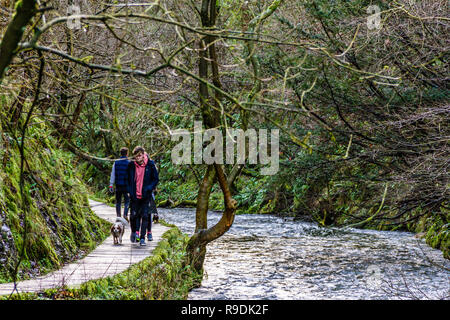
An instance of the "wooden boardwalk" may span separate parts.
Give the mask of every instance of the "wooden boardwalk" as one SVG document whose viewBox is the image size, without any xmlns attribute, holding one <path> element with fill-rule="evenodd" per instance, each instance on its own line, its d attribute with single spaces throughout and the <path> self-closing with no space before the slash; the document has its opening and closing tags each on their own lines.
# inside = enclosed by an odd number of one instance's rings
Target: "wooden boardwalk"
<svg viewBox="0 0 450 320">
<path fill-rule="evenodd" d="M 109 236 L 106 240 L 83 259 L 67 265 L 57 271 L 29 280 L 21 281 L 17 283 L 17 290 L 20 292 L 38 292 L 46 289 L 58 287 L 65 285 L 69 287 L 76 287 L 85 282 L 91 280 L 111 276 L 121 272 L 151 255 L 153 250 L 161 239 L 162 234 L 169 229 L 159 223 L 152 226 L 153 241 L 146 241 L 147 246 L 142 247 L 137 243 L 130 243 L 130 228 L 126 227 L 122 245 L 114 245 L 112 236 Z M 114 222 L 116 217 L 115 208 L 106 205 L 100 202 L 89 200 L 90 207 L 97 215 L 106 220 Z M 10 294 L 14 287 L 13 283 L 0 284 L 0 295 Z"/>
</svg>

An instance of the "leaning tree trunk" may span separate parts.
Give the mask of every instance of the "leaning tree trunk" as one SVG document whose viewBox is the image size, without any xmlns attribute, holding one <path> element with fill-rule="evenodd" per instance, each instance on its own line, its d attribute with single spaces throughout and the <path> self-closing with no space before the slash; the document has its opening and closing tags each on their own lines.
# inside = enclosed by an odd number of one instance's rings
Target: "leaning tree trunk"
<svg viewBox="0 0 450 320">
<path fill-rule="evenodd" d="M 188 258 L 188 264 L 193 266 L 198 271 L 202 270 L 206 251 L 206 243 L 201 243 L 199 234 L 207 230 L 207 215 L 209 204 L 209 198 L 216 175 L 213 165 L 208 165 L 205 175 L 199 187 L 196 208 L 196 223 L 195 234 L 191 238 L 187 246 Z"/>
<path fill-rule="evenodd" d="M 194 269 L 200 272 L 203 270 L 203 265 L 206 252 L 206 245 L 210 242 L 222 236 L 231 226 L 233 222 L 236 209 L 236 201 L 232 198 L 228 183 L 223 169 L 220 164 L 209 164 L 199 188 L 196 211 L 196 227 L 194 235 L 190 239 L 187 246 L 187 264 L 191 265 Z M 212 76 L 212 81 L 216 87 L 221 88 L 219 76 L 217 58 L 214 42 L 214 37 L 210 36 L 206 36 L 200 40 L 199 59 L 199 76 L 204 79 L 208 79 L 208 60 L 211 64 Z M 215 92 L 215 98 L 211 97 L 207 83 L 199 82 L 199 97 L 203 121 L 206 128 L 212 128 L 220 125 L 220 115 L 217 109 L 221 96 L 219 92 Z M 213 184 L 217 179 L 223 192 L 225 205 L 225 210 L 219 222 L 208 229 L 207 222 L 207 216 L 209 204 L 209 198 Z M 201 14 L 202 26 L 205 28 L 210 28 L 214 26 L 217 14 L 216 0 L 202 0 Z"/>
<path fill-rule="evenodd" d="M 36 13 L 37 11 L 37 4 L 35 0 L 22 0 L 16 4 L 16 11 L 13 18 L 11 22 L 8 26 L 3 37 L 3 39 L 0 44 L 0 82 L 1 84 L 5 71 L 11 62 L 16 52 L 17 47 L 22 37 L 25 28 Z"/>
<path fill-rule="evenodd" d="M 196 271 L 202 271 L 206 250 L 206 244 L 218 238 L 228 231 L 234 220 L 237 202 L 233 199 L 230 188 L 242 168 L 241 165 L 235 166 L 227 179 L 222 164 L 210 164 L 207 168 L 204 178 L 200 185 L 197 199 L 196 222 L 196 229 L 194 235 L 190 238 L 187 248 L 187 263 L 194 267 Z M 206 80 L 210 79 L 216 88 L 222 88 L 219 75 L 217 54 L 215 48 L 215 36 L 205 36 L 200 40 L 199 57 L 199 76 Z M 215 128 L 220 126 L 220 108 L 221 93 L 216 90 L 212 98 L 208 85 L 203 82 L 199 82 L 199 98 L 203 121 L 206 128 Z M 215 179 L 219 182 L 224 198 L 225 209 L 219 222 L 208 229 L 207 217 L 209 198 Z M 202 0 L 200 12 L 202 27 L 210 30 L 215 25 L 218 11 L 216 0 Z M 274 0 L 265 10 L 249 22 L 249 28 L 253 32 L 276 10 L 283 0 Z M 262 87 L 259 79 L 258 66 L 253 55 L 253 42 L 248 42 L 249 55 L 254 71 L 254 86 L 248 98 L 249 102 L 253 100 Z M 246 130 L 248 117 L 246 113 L 243 117 L 243 126 Z M 208 61 L 211 67 L 211 77 L 208 76 Z"/>
<path fill-rule="evenodd" d="M 233 223 L 235 215 L 236 207 L 237 202 L 232 197 L 222 166 L 219 164 L 213 164 L 208 166 L 204 179 L 199 189 L 197 204 L 196 219 L 196 231 L 189 241 L 187 246 L 188 258 L 187 263 L 200 273 L 203 269 L 203 265 L 206 252 L 206 245 L 210 242 L 218 238 L 228 231 Z M 209 195 L 214 181 L 214 177 L 216 177 L 222 190 L 224 198 L 225 209 L 220 220 L 213 226 L 207 229 L 207 216 Z"/>
</svg>

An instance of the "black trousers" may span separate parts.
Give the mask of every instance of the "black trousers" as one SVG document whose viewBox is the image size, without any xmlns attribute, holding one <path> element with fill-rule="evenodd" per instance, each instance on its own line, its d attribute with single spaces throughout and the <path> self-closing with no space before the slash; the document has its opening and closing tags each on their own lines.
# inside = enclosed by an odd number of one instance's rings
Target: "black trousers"
<svg viewBox="0 0 450 320">
<path fill-rule="evenodd" d="M 154 196 L 152 193 L 152 195 L 149 202 L 149 216 L 147 230 L 149 232 L 151 232 L 152 228 L 152 214 L 156 214 L 157 216 L 157 209 Z"/>
<path fill-rule="evenodd" d="M 119 218 L 121 215 L 121 208 L 122 196 L 124 200 L 124 217 L 128 215 L 128 212 L 130 200 L 128 195 L 126 186 L 116 186 L 116 190 L 115 194 L 116 200 L 116 213 Z"/>
<path fill-rule="evenodd" d="M 132 200 L 131 203 L 130 222 L 131 232 L 135 232 L 140 230 L 140 236 L 145 237 L 148 226 L 148 223 L 150 219 L 149 206 L 150 198 L 145 198 L 141 199 Z"/>
</svg>

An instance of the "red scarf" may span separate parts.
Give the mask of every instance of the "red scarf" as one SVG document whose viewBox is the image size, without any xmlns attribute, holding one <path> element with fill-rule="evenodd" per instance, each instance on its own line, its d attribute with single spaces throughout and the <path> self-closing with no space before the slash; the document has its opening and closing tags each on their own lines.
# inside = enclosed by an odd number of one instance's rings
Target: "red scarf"
<svg viewBox="0 0 450 320">
<path fill-rule="evenodd" d="M 139 199 L 143 198 L 142 197 L 142 191 L 144 176 L 145 172 L 145 168 L 148 162 L 148 156 L 145 152 L 144 156 L 144 160 L 142 164 L 141 165 L 136 162 L 135 163 L 135 171 L 136 191 L 136 197 Z"/>
</svg>

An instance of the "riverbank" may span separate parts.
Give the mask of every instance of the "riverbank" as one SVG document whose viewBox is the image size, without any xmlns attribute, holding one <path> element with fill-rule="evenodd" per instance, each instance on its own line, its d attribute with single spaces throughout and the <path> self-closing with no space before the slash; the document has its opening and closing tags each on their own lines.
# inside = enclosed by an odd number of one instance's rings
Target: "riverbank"
<svg viewBox="0 0 450 320">
<path fill-rule="evenodd" d="M 293 208 L 280 205 L 275 198 L 269 198 L 274 195 L 260 186 L 250 183 L 242 192 L 236 195 L 235 199 L 239 202 L 236 214 L 272 214 L 283 217 L 291 217 L 302 220 L 313 221 L 324 227 L 343 227 L 356 224 L 357 228 L 373 230 L 397 231 L 406 231 L 415 233 L 418 238 L 423 238 L 430 247 L 440 250 L 446 259 L 450 259 L 450 214 L 442 207 L 440 214 L 427 212 L 413 213 L 420 217 L 407 223 L 394 223 L 390 219 L 398 214 L 398 210 L 385 209 L 380 211 L 379 215 L 388 219 L 369 219 L 363 214 L 358 213 L 358 203 L 352 206 L 347 204 L 348 211 L 339 213 L 339 208 L 344 207 L 342 203 L 330 203 L 328 207 L 328 215 L 334 215 L 332 222 L 324 223 L 327 218 L 326 214 L 321 216 L 313 209 L 309 211 L 297 211 Z M 161 187 L 163 191 L 157 195 L 157 207 L 170 208 L 196 208 L 196 184 L 187 183 L 187 184 L 172 185 Z M 223 196 L 220 190 L 213 188 L 209 203 L 211 211 L 224 211 Z M 250 197 L 260 199 L 250 204 Z M 248 188 L 253 186 L 256 191 L 252 193 Z M 113 203 L 112 197 L 109 201 Z M 406 220 L 411 216 L 407 215 Z"/>
<path fill-rule="evenodd" d="M 412 212 L 400 218 L 396 218 L 401 212 L 396 208 L 395 203 L 382 202 L 382 196 L 377 193 L 359 192 L 347 192 L 341 187 L 335 187 L 336 190 L 322 190 L 316 194 L 312 194 L 308 185 L 298 187 L 307 191 L 296 193 L 296 185 L 291 180 L 272 182 L 273 177 L 267 176 L 263 177 L 243 175 L 236 180 L 235 189 L 239 191 L 232 197 L 239 203 L 235 214 L 271 214 L 316 222 L 320 225 L 326 227 L 343 227 L 351 225 L 363 229 L 393 231 L 406 231 L 415 233 L 418 237 L 423 238 L 430 247 L 441 250 L 444 257 L 450 260 L 450 211 L 442 206 L 439 212 L 432 212 L 423 210 L 419 207 Z M 162 180 L 159 187 L 160 191 L 156 196 L 158 207 L 170 208 L 183 207 L 195 208 L 198 189 L 198 184 L 189 173 L 185 175 L 183 184 L 174 179 L 167 179 L 166 174 L 162 172 Z M 219 186 L 214 184 L 210 195 L 209 208 L 213 211 L 224 211 L 223 195 Z M 273 191 L 273 187 L 281 185 L 281 189 Z M 109 201 L 113 204 L 112 196 Z"/>
<path fill-rule="evenodd" d="M 182 234 L 178 228 L 161 222 L 165 225 L 172 227 L 162 235 L 162 239 L 154 250 L 152 255 L 122 272 L 116 275 L 82 283 L 79 288 L 71 288 L 64 285 L 57 288 L 44 290 L 36 293 L 16 294 L 11 296 L 10 300 L 156 300 L 186 299 L 190 289 L 199 285 L 200 277 L 188 267 L 183 267 L 184 249 L 187 242 L 187 236 Z M 7 298 L 3 295 L 2 299 Z"/>
</svg>

